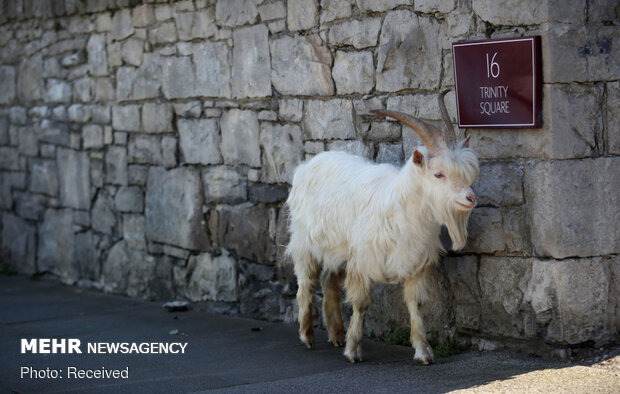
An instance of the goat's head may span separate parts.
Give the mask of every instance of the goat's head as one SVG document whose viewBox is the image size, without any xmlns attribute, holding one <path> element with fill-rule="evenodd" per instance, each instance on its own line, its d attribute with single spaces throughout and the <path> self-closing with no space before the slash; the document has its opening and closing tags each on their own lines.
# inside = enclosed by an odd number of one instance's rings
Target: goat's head
<svg viewBox="0 0 620 394">
<path fill-rule="evenodd" d="M 465 246 L 467 235 L 466 223 L 470 213 L 476 204 L 476 199 L 471 187 L 479 172 L 478 160 L 474 152 L 468 148 L 469 137 L 457 143 L 455 132 L 444 103 L 444 96 L 450 90 L 445 90 L 438 96 L 438 102 L 444 123 L 444 128 L 443 132 L 436 127 L 411 116 L 400 112 L 383 110 L 372 110 L 373 113 L 394 118 L 413 129 L 420 137 L 425 146 L 416 148 L 412 154 L 411 161 L 407 166 L 416 172 L 416 176 L 421 176 L 422 190 L 436 220 L 447 227 L 453 243 L 453 249 L 460 249 Z"/>
</svg>

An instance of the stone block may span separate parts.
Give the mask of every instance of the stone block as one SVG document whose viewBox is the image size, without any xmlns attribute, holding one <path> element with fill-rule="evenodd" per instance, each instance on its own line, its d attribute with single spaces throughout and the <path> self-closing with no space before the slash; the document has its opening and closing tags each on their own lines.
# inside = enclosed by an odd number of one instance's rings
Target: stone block
<svg viewBox="0 0 620 394">
<path fill-rule="evenodd" d="M 317 25 L 318 19 L 318 0 L 287 0 L 287 22 L 289 31 L 308 30 Z"/>
<path fill-rule="evenodd" d="M 144 198 L 143 193 L 140 187 L 134 186 L 124 186 L 119 188 L 115 196 L 115 206 L 117 211 L 124 212 L 129 212 L 138 213 L 143 211 L 144 203 Z"/>
<path fill-rule="evenodd" d="M 75 257 L 75 245 L 76 247 L 75 235 L 73 231 L 73 219 L 72 211 L 68 209 L 54 210 L 56 209 L 48 209 L 45 213 L 44 219 L 39 228 L 38 244 L 37 251 L 37 265 L 39 272 L 49 272 L 58 276 L 64 283 L 71 284 L 77 281 L 79 272 L 77 263 Z"/>
<path fill-rule="evenodd" d="M 46 92 L 45 97 L 46 102 L 53 103 L 67 103 L 71 102 L 72 98 L 72 92 L 71 85 L 65 81 L 54 79 L 47 79 L 47 88 Z"/>
<path fill-rule="evenodd" d="M 148 34 L 149 42 L 154 45 L 163 44 L 173 43 L 177 41 L 177 34 L 175 22 L 165 22 L 161 24 L 156 27 L 149 29 Z"/>
<path fill-rule="evenodd" d="M 506 210 L 502 212 L 502 223 L 505 246 L 505 251 L 510 254 L 523 255 L 530 255 L 532 250 L 529 238 L 529 229 L 527 225 L 527 218 L 526 209 L 523 207 Z"/>
<path fill-rule="evenodd" d="M 92 124 L 83 127 L 82 132 L 83 149 L 99 149 L 103 147 L 104 140 L 103 137 L 103 129 L 100 125 Z"/>
<path fill-rule="evenodd" d="M 231 97 L 231 76 L 230 66 L 231 52 L 229 47 L 225 43 L 219 42 L 207 42 L 205 43 L 193 44 L 192 50 L 194 63 L 196 72 L 196 95 L 211 97 L 223 97 L 227 98 Z M 249 69 L 237 70 L 240 72 L 252 72 L 251 75 L 240 77 L 241 78 L 265 78 L 258 69 L 265 65 L 252 65 L 253 69 Z M 259 83 L 253 80 L 249 82 L 253 87 L 262 91 L 266 89 L 263 82 Z M 262 57 L 258 57 L 251 60 L 263 62 L 266 60 Z M 245 50 L 250 50 L 246 46 Z M 269 62 L 267 58 L 267 68 Z M 266 83 L 271 84 L 268 80 Z"/>
<path fill-rule="evenodd" d="M 18 272 L 28 274 L 32 274 L 36 273 L 36 267 L 35 263 L 36 253 L 36 229 L 33 225 L 13 214 L 5 211 L 2 215 L 2 220 L 0 244 L 0 255 L 3 262 Z"/>
<path fill-rule="evenodd" d="M 279 118 L 285 121 L 297 122 L 301 121 L 303 114 L 303 101 L 298 99 L 281 99 L 279 105 Z"/>
<path fill-rule="evenodd" d="M 213 203 L 236 204 L 247 201 L 248 191 L 247 180 L 232 167 L 221 166 L 206 168 L 202 170 L 202 179 L 204 190 L 205 201 L 208 203 Z"/>
<path fill-rule="evenodd" d="M 195 95 L 196 80 L 190 57 L 167 57 L 163 60 L 162 73 L 162 84 L 164 96 L 168 99 L 177 98 L 187 98 Z"/>
<path fill-rule="evenodd" d="M 0 147 L 0 169 L 5 170 L 19 170 L 18 152 L 16 149 L 7 147 Z"/>
<path fill-rule="evenodd" d="M 80 279 L 83 279 L 95 282 L 100 279 L 100 263 L 101 251 L 96 248 L 96 242 L 98 237 L 91 231 L 84 232 L 75 234 L 75 257 Z"/>
<path fill-rule="evenodd" d="M 142 108 L 142 127 L 145 132 L 151 133 L 172 132 L 172 126 L 173 110 L 171 105 L 164 103 L 160 104 L 156 103 L 145 103 Z"/>
<path fill-rule="evenodd" d="M 472 212 L 468 225 L 469 234 L 468 235 L 468 241 L 465 250 L 466 252 L 483 253 L 492 253 L 505 250 L 504 234 L 502 224 L 502 215 L 499 209 L 487 207 L 477 207 Z"/>
<path fill-rule="evenodd" d="M 584 160 L 568 160 L 549 162 L 538 162 L 527 165 L 525 173 L 525 196 L 528 206 L 528 214 L 531 231 L 531 239 L 537 256 L 549 256 L 557 258 L 580 256 L 584 257 L 617 253 L 620 245 L 620 226 L 616 219 L 620 213 L 620 205 L 617 192 L 620 188 L 620 174 L 617 170 L 620 160 L 617 156 Z"/>
<path fill-rule="evenodd" d="M 288 195 L 288 187 L 281 185 L 272 184 L 256 183 L 250 183 L 248 190 L 248 197 L 251 202 L 256 203 L 267 203 L 284 202 Z"/>
<path fill-rule="evenodd" d="M 119 41 L 124 39 L 128 37 L 134 33 L 134 28 L 132 18 L 131 10 L 132 9 L 128 8 L 117 10 L 113 15 L 112 20 L 112 26 L 109 34 L 112 39 Z"/>
<path fill-rule="evenodd" d="M 194 250 L 204 250 L 208 245 L 205 225 L 202 213 L 203 197 L 199 170 L 185 167 L 168 171 L 160 167 L 150 167 L 148 176 L 145 206 L 145 213 L 147 226 L 147 240 L 159 242 Z"/>
<path fill-rule="evenodd" d="M 400 5 L 410 5 L 411 0 L 355 0 L 358 7 L 362 12 L 377 11 L 386 11 L 394 8 Z"/>
<path fill-rule="evenodd" d="M 334 25 L 329 31 L 328 38 L 329 43 L 335 45 L 345 45 L 360 49 L 376 46 L 381 28 L 381 18 L 376 17 L 374 18 L 366 18 L 360 21 L 356 20 L 349 21 Z"/>
<path fill-rule="evenodd" d="M 561 344 L 577 344 L 589 341 L 608 340 L 614 333 L 610 328 L 609 313 L 614 304 L 609 292 L 610 286 L 609 271 L 607 260 L 600 258 L 589 259 L 569 259 L 560 261 L 550 260 L 535 260 L 532 264 L 531 280 L 525 292 L 525 299 L 532 308 L 535 334 L 543 337 L 546 342 Z"/>
<path fill-rule="evenodd" d="M 477 256 L 459 256 L 457 257 L 446 257 L 443 263 L 450 285 L 450 289 L 454 298 L 455 318 L 456 329 L 474 330 L 478 331 L 480 326 L 481 304 L 481 295 L 477 277 L 479 266 Z"/>
<path fill-rule="evenodd" d="M 174 58 L 166 58 L 162 60 L 158 53 L 145 53 L 140 67 L 136 69 L 129 67 L 118 67 L 116 77 L 117 85 L 116 96 L 117 100 L 154 98 L 159 96 L 162 85 L 163 73 L 162 68 L 167 71 L 166 78 L 169 78 L 171 72 L 170 67 L 174 67 Z M 172 91 L 175 89 L 182 89 L 181 84 L 188 81 L 187 78 L 190 78 L 189 82 L 193 82 L 193 72 L 189 75 L 183 76 L 182 72 L 188 70 L 185 67 L 181 72 L 172 76 L 172 78 L 184 77 L 185 78 L 176 85 L 174 81 L 168 81 L 167 87 L 164 93 Z M 172 62 L 172 66 L 168 62 Z"/>
<path fill-rule="evenodd" d="M 112 107 L 112 126 L 115 130 L 126 131 L 141 131 L 140 118 L 140 105 L 116 105 Z"/>
<path fill-rule="evenodd" d="M 398 140 L 401 136 L 401 127 L 398 123 L 394 122 L 372 122 L 368 131 L 364 133 L 363 137 L 374 141 L 391 141 Z"/>
<path fill-rule="evenodd" d="M 10 108 L 9 113 L 10 122 L 15 125 L 25 125 L 27 121 L 27 113 L 25 108 L 16 106 Z"/>
<path fill-rule="evenodd" d="M 17 94 L 19 99 L 23 102 L 29 102 L 42 99 L 44 94 L 43 63 L 43 58 L 39 55 L 21 60 L 17 76 Z"/>
<path fill-rule="evenodd" d="M 108 74 L 108 62 L 105 41 L 105 34 L 92 34 L 89 39 L 86 48 L 88 55 L 88 68 L 91 76 L 104 76 Z"/>
<path fill-rule="evenodd" d="M 358 52 L 351 52 L 337 51 L 332 73 L 338 94 L 368 93 L 374 88 L 374 72 L 373 57 L 372 53 L 368 51 Z"/>
<path fill-rule="evenodd" d="M 9 118 L 6 116 L 0 116 L 0 145 L 8 145 L 9 143 L 10 136 L 9 135 Z"/>
<path fill-rule="evenodd" d="M 75 81 L 73 87 L 73 97 L 75 101 L 83 103 L 88 103 L 92 101 L 92 94 L 93 90 L 92 86 L 93 84 L 91 78 L 82 78 Z M 49 88 L 49 81 L 48 86 Z"/>
<path fill-rule="evenodd" d="M 532 267 L 533 263 L 531 259 L 500 257 L 490 257 L 482 256 L 480 262 L 478 278 L 481 300 L 481 320 L 480 327 L 481 331 L 488 335 L 492 335 L 517 338 L 524 338 L 530 336 L 530 326 L 528 309 L 525 305 L 525 297 L 530 281 L 536 277 Z"/>
<path fill-rule="evenodd" d="M 16 204 L 15 211 L 17 215 L 25 219 L 37 220 L 41 220 L 47 204 L 47 199 L 43 196 L 36 194 L 26 193 L 14 191 L 13 193 Z"/>
<path fill-rule="evenodd" d="M 117 185 L 126 185 L 128 182 L 127 157 L 127 151 L 126 147 L 110 146 L 105 155 L 105 169 L 106 183 Z"/>
<path fill-rule="evenodd" d="M 441 46 L 437 45 L 437 37 L 441 36 L 440 25 L 431 18 L 420 17 L 407 10 L 388 12 L 383 24 L 380 37 L 376 75 L 376 89 L 380 91 L 391 92 L 409 88 L 426 89 L 438 89 L 441 73 Z"/>
<path fill-rule="evenodd" d="M 146 220 L 143 215 L 131 214 L 125 214 L 123 217 L 123 238 L 129 247 L 140 250 L 146 250 L 146 245 L 145 233 L 146 231 Z"/>
<path fill-rule="evenodd" d="M 104 124 L 106 125 L 111 123 L 111 109 L 109 106 L 97 105 L 91 105 L 90 107 L 91 113 L 91 117 L 93 122 L 99 124 Z"/>
<path fill-rule="evenodd" d="M 423 13 L 448 13 L 456 8 L 456 0 L 416 0 L 414 3 L 414 9 Z"/>
<path fill-rule="evenodd" d="M 178 142 L 177 138 L 169 136 L 164 136 L 161 141 L 162 161 L 162 165 L 166 168 L 172 168 L 177 166 L 177 150 Z"/>
<path fill-rule="evenodd" d="M 477 205 L 491 205 L 496 207 L 503 206 L 520 205 L 524 203 L 523 192 L 523 170 L 522 166 L 516 163 L 498 162 L 485 162 L 480 164 L 480 174 L 472 186 L 477 198 Z"/>
<path fill-rule="evenodd" d="M 217 164 L 222 162 L 221 156 L 219 151 L 220 137 L 216 120 L 212 119 L 177 119 L 177 128 L 179 132 L 180 140 L 180 149 L 185 163 Z"/>
<path fill-rule="evenodd" d="M 351 8 L 351 4 L 349 1 L 329 0 L 321 0 L 321 7 L 320 22 L 321 24 L 332 21 L 337 19 L 346 18 L 350 17 L 352 12 Z"/>
<path fill-rule="evenodd" d="M 16 72 L 14 67 L 8 66 L 0 66 L 0 104 L 11 104 L 16 96 L 16 81 L 17 77 Z"/>
<path fill-rule="evenodd" d="M 270 45 L 272 67 L 271 78 L 274 88 L 283 95 L 334 95 L 334 87 L 330 67 L 332 60 L 330 52 L 318 35 L 298 36 L 293 37 L 285 36 L 271 40 Z"/>
<path fill-rule="evenodd" d="M 222 139 L 221 150 L 225 164 L 246 164 L 252 167 L 261 167 L 259 139 L 259 124 L 256 112 L 236 109 L 230 109 L 223 114 L 221 120 Z"/>
<path fill-rule="evenodd" d="M 144 164 L 163 165 L 164 161 L 162 152 L 161 139 L 159 136 L 144 135 L 139 135 L 134 137 L 132 136 L 129 141 L 127 151 L 127 162 L 133 164 Z"/>
<path fill-rule="evenodd" d="M 361 156 L 371 160 L 374 156 L 374 149 L 373 145 L 369 144 L 365 144 L 364 142 L 357 140 L 344 141 L 340 140 L 335 140 L 327 143 L 327 151 L 342 151 L 350 153 L 357 156 Z M 322 144 L 318 147 L 316 147 L 309 145 L 309 142 L 306 142 L 305 147 L 306 152 L 314 154 L 317 154 L 323 151 Z"/>
<path fill-rule="evenodd" d="M 187 286 L 186 295 L 191 301 L 220 301 L 233 302 L 237 301 L 237 263 L 225 250 L 221 256 L 213 257 L 208 253 L 191 256 L 188 265 L 188 270 L 192 272 Z"/>
<path fill-rule="evenodd" d="M 620 154 L 620 82 L 609 82 L 607 85 L 606 120 L 606 124 L 605 128 L 607 133 L 607 140 L 608 150 L 610 154 Z"/>
<path fill-rule="evenodd" d="M 199 101 L 190 101 L 192 102 L 178 103 L 174 103 L 173 105 L 175 113 L 178 117 L 195 118 L 201 117 L 202 109 L 202 103 Z"/>
<path fill-rule="evenodd" d="M 138 6 L 133 9 L 133 25 L 136 27 L 145 27 L 150 25 L 155 22 L 153 7 L 154 8 L 151 4 L 144 4 L 139 6 Z"/>
<path fill-rule="evenodd" d="M 274 240 L 265 229 L 269 229 L 271 209 L 259 205 L 253 207 L 250 203 L 236 206 L 219 206 L 211 212 L 209 223 L 210 232 L 216 245 L 228 249 L 235 250 L 238 257 L 264 264 L 273 264 L 276 249 Z"/>
<path fill-rule="evenodd" d="M 569 23 L 584 23 L 585 8 L 585 4 L 581 3 L 575 3 L 567 4 L 561 0 L 533 1 L 524 2 L 516 0 L 509 0 L 500 3 L 486 0 L 474 0 L 472 3 L 472 9 L 480 18 L 495 25 L 536 25 L 551 21 L 555 21 Z"/>
<path fill-rule="evenodd" d="M 60 199 L 63 206 L 76 209 L 86 210 L 90 209 L 90 172 L 89 170 L 90 160 L 87 152 L 79 152 L 69 149 L 57 148 L 57 165 L 60 183 Z"/>
<path fill-rule="evenodd" d="M 286 7 L 283 1 L 279 1 L 277 2 L 260 5 L 258 8 L 258 12 L 260 16 L 262 22 L 285 18 L 287 15 L 286 11 Z"/>
<path fill-rule="evenodd" d="M 57 166 L 55 161 L 34 159 L 34 160 L 30 161 L 29 172 L 30 170 L 29 189 L 32 192 L 45 194 L 51 196 L 58 196 L 59 184 Z"/>
<path fill-rule="evenodd" d="M 18 132 L 18 150 L 20 154 L 27 156 L 37 156 L 39 152 L 38 139 L 35 131 L 32 127 L 29 126 L 25 127 L 21 127 L 17 128 Z"/>
<path fill-rule="evenodd" d="M 404 159 L 403 146 L 399 143 L 381 143 L 380 142 L 376 160 L 379 163 L 388 163 L 398 167 L 402 166 Z"/>
<path fill-rule="evenodd" d="M 175 21 L 180 41 L 181 40 L 205 39 L 214 36 L 217 32 L 217 27 L 215 23 L 215 15 L 213 7 L 201 11 L 186 13 L 177 13 Z"/>
<path fill-rule="evenodd" d="M 155 281 L 157 271 L 158 271 L 155 260 L 152 256 L 145 255 L 144 251 L 128 247 L 127 241 L 121 240 L 111 247 L 107 257 L 102 266 L 102 270 L 101 281 L 103 285 L 103 290 L 109 293 L 126 294 L 130 296 L 147 296 L 153 292 L 150 288 L 158 282 Z M 163 268 L 172 269 L 169 265 L 163 264 Z M 165 276 L 165 273 L 160 273 L 160 276 Z"/>
<path fill-rule="evenodd" d="M 231 84 L 232 96 L 236 98 L 255 97 L 265 97 L 271 95 L 271 72 L 268 41 L 268 29 L 263 25 L 258 25 L 254 26 L 237 29 L 233 33 L 233 46 L 232 79 Z"/>
<path fill-rule="evenodd" d="M 97 231 L 101 233 L 113 236 L 117 235 L 119 229 L 119 225 L 114 202 L 113 198 L 105 191 L 100 191 L 94 204 L 91 215 L 92 216 L 91 223 L 93 230 Z"/>
<path fill-rule="evenodd" d="M 130 38 L 122 44 L 121 54 L 123 61 L 127 64 L 137 67 L 141 65 L 143 57 L 144 49 L 144 43 L 142 40 L 135 38 Z"/>
<path fill-rule="evenodd" d="M 303 126 L 305 139 L 355 139 L 356 133 L 353 121 L 353 107 L 351 101 L 340 99 L 334 99 L 329 101 L 315 100 L 310 100 L 305 103 L 304 110 L 304 117 Z"/>
<path fill-rule="evenodd" d="M 215 11 L 215 16 L 217 24 L 222 26 L 231 27 L 247 24 L 253 24 L 256 20 L 258 14 L 257 3 L 261 2 L 254 0 L 220 0 L 216 2 Z"/>
<path fill-rule="evenodd" d="M 295 168 L 303 159 L 303 145 L 300 127 L 295 125 L 283 125 L 265 122 L 261 124 L 260 140 L 260 144 L 262 148 L 262 156 L 263 170 L 261 174 L 263 182 L 278 183 L 292 183 L 292 179 Z"/>
<path fill-rule="evenodd" d="M 131 185 L 145 186 L 147 180 L 149 167 L 142 165 L 129 165 L 127 171 L 128 184 Z"/>
</svg>

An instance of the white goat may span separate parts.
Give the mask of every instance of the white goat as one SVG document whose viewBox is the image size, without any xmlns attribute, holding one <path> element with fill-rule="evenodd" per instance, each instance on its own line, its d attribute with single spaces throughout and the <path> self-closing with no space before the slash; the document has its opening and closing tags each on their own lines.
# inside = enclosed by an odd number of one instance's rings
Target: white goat
<svg viewBox="0 0 620 394">
<path fill-rule="evenodd" d="M 438 262 L 440 253 L 445 253 L 439 239 L 441 225 L 447 226 L 455 251 L 465 246 L 467 235 L 467 220 L 475 204 L 475 197 L 470 187 L 479 173 L 477 156 L 467 147 L 468 139 L 458 143 L 443 101 L 444 90 L 438 100 L 445 125 L 445 139 L 439 129 L 403 113 L 381 110 L 371 112 L 395 118 L 416 131 L 426 146 L 417 148 L 401 169 L 388 164 L 373 164 L 360 157 L 341 152 L 323 152 L 296 169 L 289 198 L 291 239 L 286 252 L 292 258 L 298 283 L 297 299 L 299 307 L 300 341 L 310 349 L 313 343 L 312 291 L 320 275 L 324 294 L 323 311 L 330 342 L 337 347 L 343 344 L 343 323 L 340 311 L 340 287 L 344 281 L 347 302 L 352 304 L 353 312 L 346 338 L 345 357 L 351 362 L 362 361 L 361 343 L 364 315 L 370 305 L 371 282 L 396 283 L 404 282 L 404 296 L 410 315 L 412 344 L 415 349 L 414 360 L 426 365 L 434 362 L 434 354 L 427 340 L 417 305 L 426 299 L 429 269 Z"/>
</svg>

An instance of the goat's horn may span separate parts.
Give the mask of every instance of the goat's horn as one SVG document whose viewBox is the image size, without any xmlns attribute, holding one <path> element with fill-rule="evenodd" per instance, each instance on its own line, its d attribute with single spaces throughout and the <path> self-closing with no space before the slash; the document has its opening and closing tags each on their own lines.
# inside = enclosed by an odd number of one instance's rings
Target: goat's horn
<svg viewBox="0 0 620 394">
<path fill-rule="evenodd" d="M 432 156 L 438 156 L 443 148 L 443 141 L 440 140 L 441 136 L 441 131 L 435 127 L 409 115 L 401 112 L 384 110 L 371 110 L 372 113 L 385 116 L 391 117 L 398 120 L 413 129 L 420 137 L 422 141 L 429 151 Z"/>
<path fill-rule="evenodd" d="M 444 138 L 449 147 L 453 150 L 456 146 L 456 142 L 457 140 L 454 128 L 445 105 L 444 97 L 451 89 L 447 89 L 439 94 L 438 99 L 438 103 L 444 123 Z"/>
</svg>

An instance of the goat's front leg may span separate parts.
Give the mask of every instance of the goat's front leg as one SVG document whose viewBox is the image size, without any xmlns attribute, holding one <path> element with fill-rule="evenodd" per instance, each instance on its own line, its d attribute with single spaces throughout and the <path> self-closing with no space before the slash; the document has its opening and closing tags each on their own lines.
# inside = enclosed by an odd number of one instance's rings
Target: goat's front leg
<svg viewBox="0 0 620 394">
<path fill-rule="evenodd" d="M 428 278 L 426 273 L 423 273 L 409 279 L 404 282 L 404 295 L 406 304 L 410 314 L 411 331 L 410 338 L 412 345 L 415 349 L 414 360 L 424 365 L 435 363 L 435 357 L 432 348 L 427 342 L 423 323 L 419 310 L 419 302 L 426 298 L 426 282 Z"/>
<path fill-rule="evenodd" d="M 369 307 L 371 301 L 369 280 L 356 273 L 348 272 L 345 281 L 345 285 L 347 301 L 351 303 L 353 307 L 353 313 L 347 333 L 346 338 L 346 345 L 344 353 L 349 362 L 362 361 L 362 348 L 361 343 L 363 335 L 363 322 L 365 314 Z"/>
</svg>

